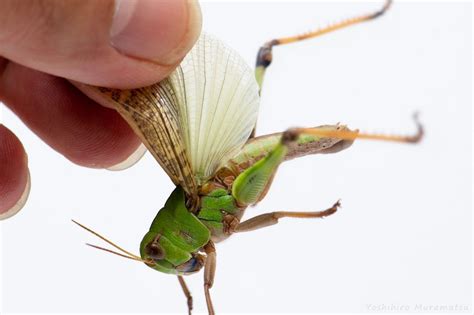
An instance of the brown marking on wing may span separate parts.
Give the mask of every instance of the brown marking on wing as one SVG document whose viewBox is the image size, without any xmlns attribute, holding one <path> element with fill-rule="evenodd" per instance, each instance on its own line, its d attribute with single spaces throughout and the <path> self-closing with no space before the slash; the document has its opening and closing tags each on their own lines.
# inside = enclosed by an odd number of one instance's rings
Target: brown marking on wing
<svg viewBox="0 0 474 315">
<path fill-rule="evenodd" d="M 107 97 L 112 100 L 117 110 L 129 124 L 171 179 L 175 185 L 181 185 L 187 194 L 193 198 L 197 195 L 197 187 L 187 153 L 185 147 L 178 115 L 178 110 L 176 96 L 171 84 L 166 79 L 158 84 L 142 88 L 129 90 L 121 90 L 106 88 L 97 88 L 103 96 Z"/>
</svg>

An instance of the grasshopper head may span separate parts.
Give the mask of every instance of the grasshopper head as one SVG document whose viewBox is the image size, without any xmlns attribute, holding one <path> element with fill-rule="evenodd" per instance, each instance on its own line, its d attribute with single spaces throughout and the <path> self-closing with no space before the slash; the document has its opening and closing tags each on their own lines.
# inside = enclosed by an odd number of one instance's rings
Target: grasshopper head
<svg viewBox="0 0 474 315">
<path fill-rule="evenodd" d="M 173 233 L 167 234 L 168 238 L 161 233 L 151 230 L 143 237 L 140 247 L 140 257 L 124 249 L 93 230 L 73 220 L 72 221 L 77 225 L 98 237 L 117 249 L 118 251 L 87 243 L 86 244 L 94 248 L 123 257 L 144 263 L 148 266 L 156 270 L 166 273 L 180 275 L 193 273 L 198 271 L 204 266 L 205 260 L 205 256 L 199 253 L 197 247 L 190 247 L 181 241 L 177 240 Z"/>
<path fill-rule="evenodd" d="M 144 237 L 140 246 L 140 252 L 142 260 L 146 261 L 148 266 L 156 270 L 167 273 L 180 275 L 193 273 L 199 271 L 204 266 L 205 256 L 196 252 L 192 253 L 182 249 L 160 233 L 152 231 L 149 231 Z"/>
</svg>

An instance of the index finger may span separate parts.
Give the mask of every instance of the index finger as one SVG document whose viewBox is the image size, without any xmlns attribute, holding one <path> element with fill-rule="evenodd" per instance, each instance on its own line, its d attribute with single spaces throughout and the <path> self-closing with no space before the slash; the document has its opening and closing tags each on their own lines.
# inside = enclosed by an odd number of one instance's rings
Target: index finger
<svg viewBox="0 0 474 315">
<path fill-rule="evenodd" d="M 201 28 L 201 17 L 198 2 L 185 0 L 167 0 L 163 1 L 149 0 L 67 0 L 45 0 L 41 1 L 23 0 L 0 0 L 0 55 L 17 63 L 39 71 L 87 84 L 125 89 L 150 85 L 163 79 L 176 67 L 197 39 Z"/>
</svg>

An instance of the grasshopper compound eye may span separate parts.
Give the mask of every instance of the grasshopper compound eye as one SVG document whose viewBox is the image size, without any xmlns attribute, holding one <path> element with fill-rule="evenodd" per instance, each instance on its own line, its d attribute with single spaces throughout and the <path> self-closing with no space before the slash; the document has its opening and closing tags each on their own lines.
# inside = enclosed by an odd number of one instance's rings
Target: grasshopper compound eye
<svg viewBox="0 0 474 315">
<path fill-rule="evenodd" d="M 150 258 L 156 261 L 156 260 L 160 260 L 164 259 L 165 255 L 165 251 L 159 242 L 161 235 L 162 234 L 158 234 L 153 240 L 146 245 L 145 250 L 146 255 Z"/>
</svg>

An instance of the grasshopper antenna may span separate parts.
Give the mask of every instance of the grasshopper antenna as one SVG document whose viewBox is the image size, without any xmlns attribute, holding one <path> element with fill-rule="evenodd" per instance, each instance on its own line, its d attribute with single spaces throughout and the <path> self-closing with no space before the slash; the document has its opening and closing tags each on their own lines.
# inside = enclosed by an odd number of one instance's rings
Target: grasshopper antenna
<svg viewBox="0 0 474 315">
<path fill-rule="evenodd" d="M 154 263 L 150 260 L 137 259 L 136 257 L 132 257 L 115 251 L 99 246 L 93 244 L 87 243 L 86 244 L 86 245 L 96 249 L 100 250 L 117 255 L 121 257 L 127 258 L 133 260 L 142 262 L 148 264 L 152 264 Z"/>
<path fill-rule="evenodd" d="M 151 263 L 153 262 L 143 260 L 141 257 L 137 256 L 117 245 L 103 236 L 89 228 L 74 220 L 71 220 L 72 222 L 94 235 L 106 242 L 115 248 L 122 252 L 123 253 L 120 253 L 98 246 L 86 243 L 86 245 L 90 246 L 97 249 L 101 250 L 121 256 L 126 258 L 147 263 Z"/>
</svg>

